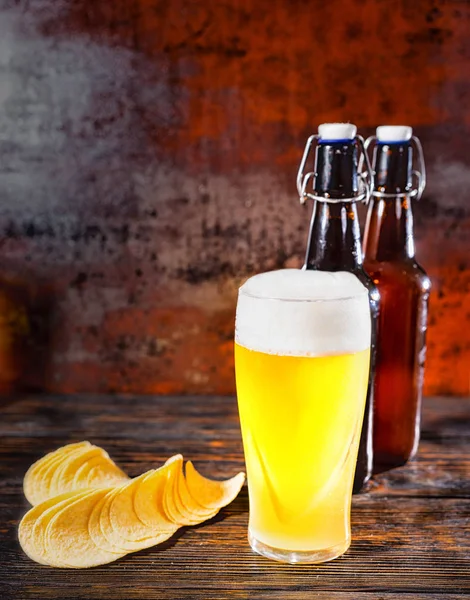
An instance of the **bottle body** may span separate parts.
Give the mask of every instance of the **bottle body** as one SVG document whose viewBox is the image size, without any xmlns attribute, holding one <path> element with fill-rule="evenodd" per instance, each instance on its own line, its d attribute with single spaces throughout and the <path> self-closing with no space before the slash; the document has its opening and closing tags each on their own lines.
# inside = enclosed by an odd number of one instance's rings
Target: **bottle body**
<svg viewBox="0 0 470 600">
<path fill-rule="evenodd" d="M 380 295 L 380 313 L 378 322 L 377 353 L 375 376 L 375 401 L 373 433 L 374 471 L 403 465 L 416 454 L 419 440 L 421 404 L 425 357 L 426 353 L 426 335 L 430 282 L 425 272 L 413 258 L 383 262 L 368 258 L 366 253 L 364 266 L 378 288 Z"/>
<path fill-rule="evenodd" d="M 380 310 L 380 293 L 377 288 L 372 279 L 363 268 L 361 272 L 355 272 L 356 275 L 368 290 L 369 294 L 369 303 L 371 315 L 371 344 L 370 365 L 365 410 L 358 455 L 353 487 L 353 493 L 359 493 L 372 475 L 373 469 L 373 432 L 374 422 L 373 418 L 375 407 L 375 376 L 377 349 L 377 341 Z"/>
<path fill-rule="evenodd" d="M 375 402 L 373 432 L 374 472 L 403 465 L 416 454 L 419 441 L 421 403 L 426 347 L 426 336 L 428 305 L 431 283 L 426 273 L 414 258 L 413 222 L 411 202 L 408 196 L 400 194 L 393 198 L 375 198 L 370 202 L 364 241 L 364 267 L 373 280 L 379 291 L 381 300 L 378 328 L 376 369 L 375 376 Z"/>
<path fill-rule="evenodd" d="M 340 203 L 317 202 L 315 204 L 311 222 L 310 233 L 305 263 L 305 269 L 329 271 L 346 271 L 354 273 L 368 290 L 372 325 L 371 354 L 368 384 L 365 409 L 353 486 L 353 493 L 359 493 L 370 478 L 372 473 L 373 463 L 373 433 L 374 381 L 377 329 L 377 324 L 379 309 L 379 293 L 371 278 L 362 267 L 362 253 L 359 223 L 356 205 L 350 202 Z"/>
</svg>

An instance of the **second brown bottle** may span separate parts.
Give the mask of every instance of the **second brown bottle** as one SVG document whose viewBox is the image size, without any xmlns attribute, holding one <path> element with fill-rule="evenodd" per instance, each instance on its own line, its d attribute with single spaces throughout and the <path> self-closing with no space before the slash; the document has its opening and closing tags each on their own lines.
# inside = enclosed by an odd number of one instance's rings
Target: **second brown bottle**
<svg viewBox="0 0 470 600">
<path fill-rule="evenodd" d="M 365 259 L 364 266 L 378 288 L 381 297 L 375 381 L 373 440 L 375 472 L 403 465 L 416 453 L 419 441 L 421 401 L 426 346 L 425 342 L 428 302 L 431 284 L 427 275 L 415 258 L 412 204 L 422 193 L 425 182 L 423 157 L 419 139 L 412 137 L 411 127 L 386 126 L 378 128 L 373 160 L 375 175 L 374 191 L 369 207 L 364 240 Z M 418 152 L 419 171 L 413 171 L 413 152 Z M 412 174 L 418 175 L 417 186 L 413 189 Z"/>
</svg>

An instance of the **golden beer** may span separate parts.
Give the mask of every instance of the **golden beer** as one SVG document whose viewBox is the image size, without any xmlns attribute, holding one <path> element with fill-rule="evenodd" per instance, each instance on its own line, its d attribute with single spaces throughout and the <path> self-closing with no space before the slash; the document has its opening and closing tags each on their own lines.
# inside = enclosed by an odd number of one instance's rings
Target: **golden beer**
<svg viewBox="0 0 470 600">
<path fill-rule="evenodd" d="M 353 275 L 301 271 L 283 270 L 254 277 L 241 288 L 238 303 L 235 353 L 238 402 L 247 470 L 250 500 L 249 539 L 254 550 L 269 557 L 290 562 L 322 562 L 342 554 L 350 545 L 350 509 L 352 488 L 367 388 L 370 353 L 370 316 L 367 291 Z"/>
</svg>

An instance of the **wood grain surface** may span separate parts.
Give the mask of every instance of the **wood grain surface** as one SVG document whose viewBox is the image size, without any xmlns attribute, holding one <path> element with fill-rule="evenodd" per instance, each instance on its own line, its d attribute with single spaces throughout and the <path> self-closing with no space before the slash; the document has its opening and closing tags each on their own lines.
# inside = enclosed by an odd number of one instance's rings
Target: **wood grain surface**
<svg viewBox="0 0 470 600">
<path fill-rule="evenodd" d="M 0 555 L 0 597 L 4 600 L 76 599 L 157 600 L 270 599 L 375 600 L 462 599 L 470 594 L 470 399 L 432 398 L 425 399 L 422 441 L 417 459 L 407 466 L 375 477 L 367 493 L 353 499 L 353 544 L 344 556 L 323 566 L 295 566 L 278 564 L 253 554 L 247 543 L 248 498 L 246 485 L 237 499 L 208 524 L 183 529 L 163 545 L 128 556 L 111 565 L 82 571 L 52 569 L 32 563 L 20 550 L 16 537 L 17 522 L 28 506 L 22 494 L 22 476 L 30 464 L 46 452 L 71 441 L 87 439 L 106 448 L 119 465 L 134 476 L 160 463 L 174 453 L 181 452 L 210 477 L 228 477 L 244 466 L 235 398 L 227 397 L 180 397 L 176 403 L 172 397 L 61 396 L 49 397 L 29 396 L 5 405 L 0 412 L 0 528 L 2 541 Z"/>
</svg>

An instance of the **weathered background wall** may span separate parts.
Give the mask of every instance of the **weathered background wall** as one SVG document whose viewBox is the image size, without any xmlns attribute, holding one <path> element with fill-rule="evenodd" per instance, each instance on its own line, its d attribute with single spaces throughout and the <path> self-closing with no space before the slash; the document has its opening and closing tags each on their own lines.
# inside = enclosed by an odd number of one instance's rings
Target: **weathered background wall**
<svg viewBox="0 0 470 600">
<path fill-rule="evenodd" d="M 352 120 L 367 134 L 379 123 L 409 123 L 423 140 L 430 178 L 425 198 L 415 207 L 418 257 L 433 279 L 426 382 L 426 393 L 470 393 L 470 170 L 467 161 L 470 153 L 469 3 L 464 0 L 184 0 L 0 0 L 0 370 L 4 388 L 17 383 L 31 388 L 66 391 L 100 391 L 228 393 L 234 390 L 232 343 L 236 289 L 240 281 L 256 271 L 300 263 L 306 242 L 309 210 L 300 208 L 295 190 L 296 171 L 306 137 L 323 121 Z"/>
</svg>

